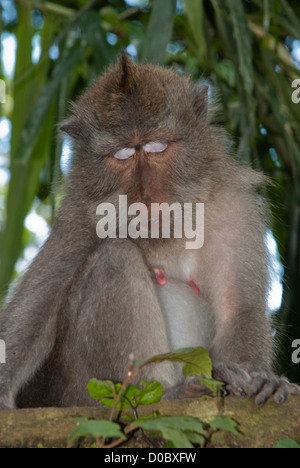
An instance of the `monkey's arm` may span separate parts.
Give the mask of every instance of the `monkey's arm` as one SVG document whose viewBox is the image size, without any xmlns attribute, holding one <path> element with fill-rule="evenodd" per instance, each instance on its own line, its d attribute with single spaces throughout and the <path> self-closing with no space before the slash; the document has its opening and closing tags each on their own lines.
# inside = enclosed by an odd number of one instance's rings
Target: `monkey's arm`
<svg viewBox="0 0 300 468">
<path fill-rule="evenodd" d="M 16 396 L 19 390 L 38 369 L 50 353 L 55 341 L 58 312 L 63 303 L 65 294 L 74 274 L 81 264 L 86 253 L 82 246 L 82 240 L 75 231 L 78 225 L 73 217 L 74 226 L 68 226 L 69 221 L 58 219 L 50 237 L 29 269 L 20 284 L 14 297 L 1 314 L 0 338 L 4 340 L 6 347 L 6 364 L 0 364 L 0 408 L 14 408 Z"/>
<path fill-rule="evenodd" d="M 223 211 L 224 218 L 215 230 L 211 230 L 208 240 L 208 249 L 214 262 L 210 272 L 211 276 L 209 281 L 211 302 L 215 320 L 215 334 L 211 349 L 211 353 L 214 365 L 214 377 L 227 383 L 228 390 L 232 393 L 245 393 L 251 396 L 255 396 L 256 403 L 260 406 L 272 395 L 277 403 L 283 402 L 290 393 L 298 393 L 298 388 L 292 385 L 284 378 L 277 377 L 272 371 L 272 364 L 274 349 L 271 328 L 266 312 L 266 307 L 268 287 L 268 266 L 266 248 L 264 239 L 265 229 L 260 216 L 259 209 L 250 196 L 233 200 L 226 200 Z"/>
</svg>

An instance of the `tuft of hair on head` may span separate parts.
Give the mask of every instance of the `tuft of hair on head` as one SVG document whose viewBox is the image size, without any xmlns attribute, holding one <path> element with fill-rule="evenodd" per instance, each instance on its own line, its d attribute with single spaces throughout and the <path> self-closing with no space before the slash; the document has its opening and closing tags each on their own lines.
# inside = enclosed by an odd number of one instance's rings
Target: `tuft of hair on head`
<svg viewBox="0 0 300 468">
<path fill-rule="evenodd" d="M 194 109 L 199 117 L 206 118 L 206 117 L 208 110 L 208 86 L 201 83 L 197 83 L 193 88 L 193 105 Z"/>
<path fill-rule="evenodd" d="M 136 78 L 138 74 L 138 67 L 134 62 L 129 56 L 127 52 L 123 49 L 120 56 L 118 63 L 118 67 L 119 83 L 120 88 L 125 94 L 135 87 L 136 83 Z"/>
</svg>

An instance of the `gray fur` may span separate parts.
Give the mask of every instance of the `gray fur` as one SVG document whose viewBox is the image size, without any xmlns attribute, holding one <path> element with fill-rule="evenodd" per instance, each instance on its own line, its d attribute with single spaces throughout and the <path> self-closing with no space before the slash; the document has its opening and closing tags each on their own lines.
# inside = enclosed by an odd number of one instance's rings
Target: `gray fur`
<svg viewBox="0 0 300 468">
<path fill-rule="evenodd" d="M 92 377 L 122 381 L 125 377 L 130 353 L 140 360 L 176 347 L 176 343 L 209 346 L 215 369 L 215 376 L 224 379 L 230 392 L 237 395 L 243 392 L 256 396 L 259 405 L 273 393 L 277 402 L 281 402 L 296 388 L 272 373 L 273 342 L 266 314 L 267 274 L 267 257 L 264 243 L 265 213 L 255 189 L 264 182 L 263 176 L 239 164 L 227 154 L 228 144 L 224 131 L 210 124 L 207 117 L 207 89 L 200 85 L 194 86 L 187 77 L 180 77 L 170 70 L 150 65 L 136 65 L 124 55 L 117 65 L 109 69 L 73 106 L 73 116 L 64 122 L 62 128 L 73 137 L 75 151 L 66 194 L 49 239 L 25 275 L 15 295 L 1 314 L 0 338 L 5 340 L 7 353 L 6 364 L 0 364 L 0 407 L 94 405 L 86 389 L 87 381 Z M 117 202 L 118 194 L 128 194 L 128 202 L 205 202 L 205 245 L 198 251 L 186 252 L 182 239 L 161 240 L 99 239 L 96 235 L 96 206 L 103 201 Z M 178 370 L 171 362 L 145 369 L 141 378 L 158 379 L 163 383 L 166 397 L 188 397 L 203 395 L 203 387 L 192 378 L 184 382 Z M 170 144 L 164 155 L 148 157 L 139 148 L 131 161 L 115 161 L 112 155 L 124 147 L 137 147 L 156 140 L 166 141 Z M 166 287 L 157 284 L 152 270 L 157 266 L 165 270 L 167 281 Z M 201 293 L 197 297 L 188 282 L 190 271 Z"/>
</svg>

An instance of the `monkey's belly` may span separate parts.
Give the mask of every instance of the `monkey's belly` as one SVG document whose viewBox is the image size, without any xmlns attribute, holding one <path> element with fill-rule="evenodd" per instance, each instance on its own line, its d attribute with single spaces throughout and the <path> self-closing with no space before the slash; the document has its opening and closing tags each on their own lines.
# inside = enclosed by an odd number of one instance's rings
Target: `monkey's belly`
<svg viewBox="0 0 300 468">
<path fill-rule="evenodd" d="M 164 316 L 166 323 L 166 328 L 168 331 L 168 338 L 171 350 L 187 347 L 193 347 L 202 346 L 208 348 L 211 342 L 212 334 L 212 324 L 208 306 L 201 296 L 194 291 L 189 285 L 178 281 L 168 279 L 167 283 L 163 286 L 158 284 L 155 285 L 158 297 Z"/>
</svg>

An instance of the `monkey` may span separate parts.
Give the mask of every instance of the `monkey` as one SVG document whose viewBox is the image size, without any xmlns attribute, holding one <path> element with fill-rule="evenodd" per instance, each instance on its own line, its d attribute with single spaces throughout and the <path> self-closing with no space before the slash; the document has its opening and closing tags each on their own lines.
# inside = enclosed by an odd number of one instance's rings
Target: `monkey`
<svg viewBox="0 0 300 468">
<path fill-rule="evenodd" d="M 176 73 L 173 69 L 151 64 L 137 64 L 124 51 L 116 64 L 110 66 L 72 106 L 72 115 L 61 123 L 61 131 L 70 136 L 73 143 L 73 158 L 66 184 L 66 193 L 49 237 L 21 281 L 14 295 L 1 314 L 0 337 L 6 344 L 6 363 L 0 366 L 0 409 L 48 406 L 89 406 L 94 404 L 85 387 L 92 377 L 117 382 L 124 381 L 131 353 L 139 360 L 180 348 L 203 346 L 209 350 L 213 365 L 213 376 L 224 383 L 227 392 L 233 395 L 249 394 L 259 407 L 272 396 L 279 405 L 291 394 L 299 393 L 298 387 L 272 371 L 274 344 L 271 326 L 266 313 L 266 299 L 268 287 L 268 260 L 264 239 L 267 223 L 267 210 L 257 190 L 266 182 L 264 176 L 231 157 L 226 131 L 212 122 L 207 85 L 192 82 L 190 77 Z M 186 248 L 186 238 L 171 234 L 168 239 L 159 234 L 156 238 L 120 235 L 121 227 L 112 236 L 96 235 L 97 207 L 105 203 L 116 208 L 116 220 L 124 216 L 117 204 L 121 196 L 126 196 L 129 205 L 143 204 L 146 210 L 139 220 L 147 232 L 152 222 L 161 228 L 161 213 L 150 208 L 163 204 L 204 204 L 204 242 L 200 249 Z M 165 398 L 198 398 L 206 391 L 195 375 L 185 378 L 175 364 L 167 361 L 160 364 L 144 366 L 140 379 L 159 380 L 162 384 Z M 130 216 L 125 227 L 134 219 Z"/>
</svg>

